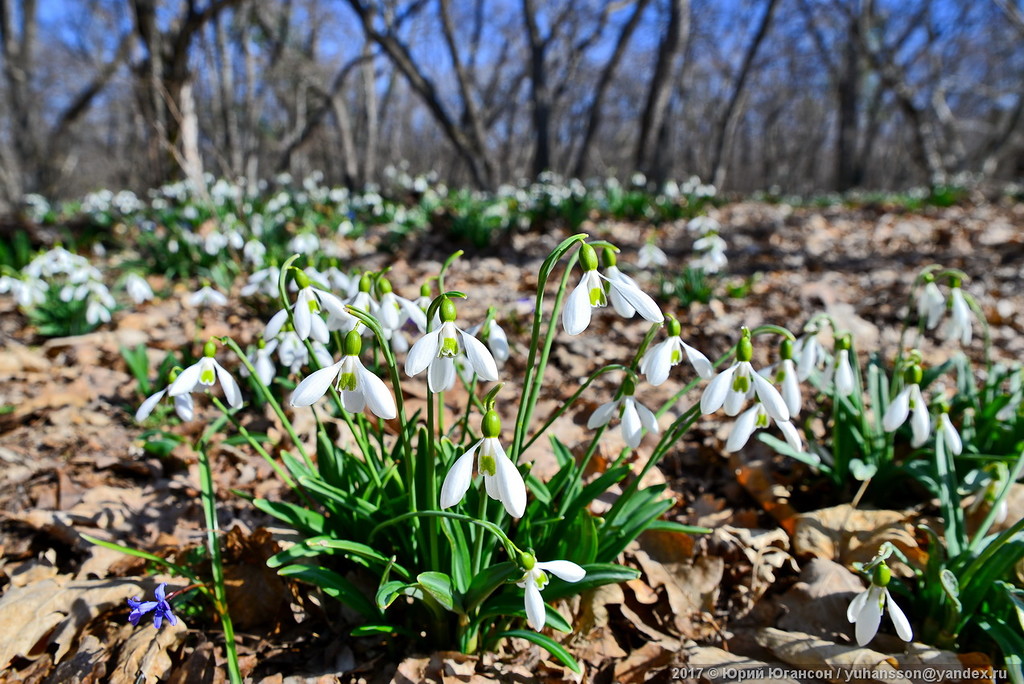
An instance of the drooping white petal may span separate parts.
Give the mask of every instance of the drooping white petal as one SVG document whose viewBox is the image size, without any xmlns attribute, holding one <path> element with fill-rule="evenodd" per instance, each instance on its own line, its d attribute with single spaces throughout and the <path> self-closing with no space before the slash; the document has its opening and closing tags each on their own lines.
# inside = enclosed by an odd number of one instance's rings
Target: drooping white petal
<svg viewBox="0 0 1024 684">
<path fill-rule="evenodd" d="M 310 339 L 321 344 L 327 344 L 330 339 L 330 333 L 327 324 L 319 315 L 311 315 L 310 324 L 311 324 L 309 338 Z"/>
<path fill-rule="evenodd" d="M 732 385 L 733 381 L 733 377 L 737 370 L 737 366 L 733 365 L 713 378 L 702 394 L 700 404 L 701 413 L 705 415 L 712 413 L 721 408 Z"/>
<path fill-rule="evenodd" d="M 798 452 L 804 452 L 802 440 L 798 431 L 790 421 L 777 421 L 778 426 L 782 432 L 786 441 L 791 448 Z"/>
<path fill-rule="evenodd" d="M 636 314 L 636 310 L 623 295 L 618 288 L 613 286 L 609 288 L 609 300 L 617 314 L 625 318 L 631 318 Z M 621 282 L 627 285 L 631 284 L 632 279 L 621 273 L 617 267 L 613 266 L 606 269 L 607 279 L 610 282 Z"/>
<path fill-rule="evenodd" d="M 191 421 L 194 417 L 194 403 L 191 394 L 184 394 L 174 397 L 175 413 L 184 421 Z"/>
<path fill-rule="evenodd" d="M 739 414 L 746 402 L 747 397 L 745 393 L 734 391 L 730 389 L 725 399 L 723 406 L 726 415 L 731 417 Z"/>
<path fill-rule="evenodd" d="M 635 449 L 640 443 L 642 439 L 642 425 L 636 407 L 636 403 L 632 396 L 627 396 L 622 400 L 623 407 L 621 419 L 621 429 L 623 438 L 627 445 Z"/>
<path fill-rule="evenodd" d="M 638 402 L 635 402 L 635 408 L 639 416 L 641 423 L 646 430 L 652 434 L 658 434 L 660 430 L 656 417 L 652 411 Z"/>
<path fill-rule="evenodd" d="M 344 359 L 343 360 L 314 372 L 302 380 L 293 392 L 290 402 L 291 406 L 309 406 L 325 395 L 340 373 Z"/>
<path fill-rule="evenodd" d="M 919 317 L 926 320 L 926 325 L 928 329 L 934 329 L 938 324 L 944 311 L 944 305 L 945 301 L 937 285 L 933 282 L 929 282 L 924 287 L 918 297 L 918 311 Z"/>
<path fill-rule="evenodd" d="M 852 623 L 856 622 L 860 613 L 863 609 L 868 598 L 869 592 L 866 590 L 857 594 L 848 606 L 847 615 L 848 622 Z"/>
<path fill-rule="evenodd" d="M 906 642 L 913 642 L 913 632 L 910 624 L 906 616 L 902 610 L 893 599 L 890 592 L 886 588 L 885 593 L 885 600 L 888 607 L 888 611 L 893 623 L 899 637 Z"/>
<path fill-rule="evenodd" d="M 564 560 L 553 560 L 555 561 L 537 562 L 535 567 L 545 572 L 549 572 L 563 580 L 569 582 L 578 582 L 584 579 L 586 575 L 585 569 L 573 562 Z"/>
<path fill-rule="evenodd" d="M 617 290 L 629 305 L 633 308 L 645 319 L 651 322 L 660 323 L 664 321 L 664 317 L 660 309 L 652 298 L 636 286 L 621 280 L 610 280 L 612 289 Z"/>
<path fill-rule="evenodd" d="M 751 373 L 753 387 L 758 398 L 764 406 L 766 412 L 775 422 L 790 420 L 790 412 L 782 396 L 772 384 L 758 373 Z"/>
<path fill-rule="evenodd" d="M 850 396 L 853 392 L 855 388 L 855 380 L 853 371 L 849 357 L 849 350 L 843 349 L 839 351 L 834 380 L 834 386 L 837 393 L 841 396 Z"/>
<path fill-rule="evenodd" d="M 705 355 L 700 351 L 684 342 L 680 342 L 689 362 L 701 378 L 706 379 L 711 378 L 714 374 L 714 369 L 713 365 Z"/>
<path fill-rule="evenodd" d="M 910 421 L 912 433 L 912 446 L 916 448 L 924 444 L 927 440 L 931 430 L 930 415 L 926 404 L 921 394 L 919 386 L 914 383 L 910 389 L 912 407 Z"/>
<path fill-rule="evenodd" d="M 508 514 L 515 518 L 521 518 L 525 511 L 526 505 L 526 492 L 525 483 L 520 472 L 508 457 L 496 439 L 493 444 L 495 452 L 494 457 L 496 463 L 499 494 L 499 498 Z"/>
<path fill-rule="evenodd" d="M 241 406 L 243 400 L 239 386 L 234 377 L 215 360 L 211 359 L 218 379 L 223 389 L 226 398 L 230 407 L 235 408 Z"/>
<path fill-rule="evenodd" d="M 398 328 L 400 324 L 400 306 L 396 300 L 393 292 L 387 292 L 382 295 L 380 301 L 375 310 L 375 315 L 384 329 L 389 330 L 394 330 Z"/>
<path fill-rule="evenodd" d="M 546 619 L 546 607 L 541 596 L 540 591 L 532 575 L 528 575 L 525 584 L 525 591 L 524 598 L 528 621 L 529 626 L 537 631 L 541 631 L 545 625 Z"/>
<path fill-rule="evenodd" d="M 589 325 L 591 318 L 591 308 L 589 279 L 585 273 L 580 282 L 569 295 L 562 313 L 562 323 L 566 333 L 570 335 L 577 335 L 583 332 Z"/>
<path fill-rule="evenodd" d="M 314 297 L 313 293 L 310 288 L 303 288 L 298 294 L 296 302 L 293 310 L 293 319 L 295 331 L 298 335 L 300 339 L 304 340 L 309 337 L 312 324 L 313 313 L 310 309 L 310 302 Z"/>
<path fill-rule="evenodd" d="M 263 335 L 264 339 L 269 340 L 275 339 L 288 319 L 288 313 L 286 309 L 282 309 L 275 314 L 268 322 Z"/>
<path fill-rule="evenodd" d="M 482 442 L 478 441 L 456 460 L 447 474 L 443 483 L 440 495 L 439 505 L 443 509 L 453 506 L 462 500 L 472 481 L 474 458 L 475 452 Z"/>
<path fill-rule="evenodd" d="M 407 357 L 405 370 L 408 376 L 414 376 L 425 370 L 438 355 L 439 339 L 440 329 L 422 336 L 412 347 Z"/>
<path fill-rule="evenodd" d="M 817 340 L 812 337 L 802 337 L 798 342 L 799 350 L 796 352 L 798 356 L 797 371 L 799 380 L 804 381 L 808 379 L 816 367 L 818 359 L 818 347 Z"/>
<path fill-rule="evenodd" d="M 140 406 L 135 415 L 135 420 L 138 422 L 144 421 L 152 412 L 155 407 L 167 392 L 167 387 L 147 397 Z"/>
<path fill-rule="evenodd" d="M 340 316 L 347 313 L 344 303 L 340 298 L 333 294 L 324 290 L 316 288 L 310 288 L 316 295 L 322 307 L 331 315 Z"/>
<path fill-rule="evenodd" d="M 438 357 L 430 365 L 428 371 L 428 386 L 431 392 L 442 392 L 448 390 L 455 385 L 456 375 L 456 371 L 454 361 L 451 357 Z"/>
<path fill-rule="evenodd" d="M 397 415 L 397 410 L 395 400 L 382 379 L 368 370 L 359 363 L 357 369 L 359 387 L 372 413 L 385 420 L 393 420 Z"/>
<path fill-rule="evenodd" d="M 258 354 L 253 365 L 256 372 L 256 377 L 265 385 L 269 386 L 272 382 L 276 374 L 276 368 L 270 357 L 270 351 Z"/>
<path fill-rule="evenodd" d="M 176 379 L 168 388 L 168 394 L 173 397 L 191 392 L 199 382 L 202 369 L 201 366 L 202 360 L 185 369 L 180 373 Z"/>
<path fill-rule="evenodd" d="M 951 316 L 947 328 L 947 337 L 951 339 L 958 339 L 963 346 L 969 345 L 972 338 L 972 333 L 970 309 L 960 288 L 955 288 L 951 291 L 950 300 L 950 312 Z"/>
<path fill-rule="evenodd" d="M 343 390 L 341 393 L 342 405 L 345 410 L 350 413 L 361 413 L 366 407 L 366 399 L 361 391 Z"/>
<path fill-rule="evenodd" d="M 939 431 L 942 432 L 945 445 L 948 450 L 955 455 L 960 455 L 962 452 L 962 442 L 960 437 L 949 417 L 948 413 L 941 413 L 939 420 Z"/>
<path fill-rule="evenodd" d="M 658 386 L 666 381 L 670 372 L 673 353 L 676 345 L 672 344 L 679 338 L 669 338 L 647 351 L 641 360 L 639 368 L 652 386 Z"/>
<path fill-rule="evenodd" d="M 784 359 L 781 364 L 783 376 L 782 383 L 782 396 L 790 413 L 792 418 L 798 415 L 802 406 L 802 399 L 797 371 L 794 362 L 790 359 Z"/>
<path fill-rule="evenodd" d="M 894 398 L 887 408 L 883 417 L 883 427 L 886 432 L 893 432 L 901 426 L 906 420 L 909 414 L 910 406 L 910 387 L 906 387 Z"/>
<path fill-rule="evenodd" d="M 618 399 L 601 405 L 591 414 L 587 424 L 588 429 L 594 429 L 608 424 L 614 415 L 619 403 Z"/>
<path fill-rule="evenodd" d="M 489 327 L 488 334 L 488 345 L 496 361 L 506 361 L 510 356 L 510 350 L 506 334 L 497 322 L 492 320 Z"/>
<path fill-rule="evenodd" d="M 482 380 L 489 381 L 495 381 L 499 378 L 495 361 L 490 352 L 484 344 L 464 331 L 458 330 L 467 356 L 473 369 Z"/>
<path fill-rule="evenodd" d="M 739 450 L 745 445 L 756 428 L 758 414 L 762 409 L 761 405 L 756 405 L 743 412 L 735 421 L 724 450 L 728 453 L 732 453 Z"/>
<path fill-rule="evenodd" d="M 857 641 L 859 646 L 863 646 L 872 640 L 877 633 L 881 621 L 882 611 L 883 589 L 872 584 L 867 592 L 868 596 L 863 606 L 857 615 L 855 631 Z"/>
<path fill-rule="evenodd" d="M 427 327 L 426 315 L 423 310 L 413 302 L 407 299 L 399 297 L 398 300 L 405 314 L 416 326 L 421 332 L 425 332 Z"/>
</svg>

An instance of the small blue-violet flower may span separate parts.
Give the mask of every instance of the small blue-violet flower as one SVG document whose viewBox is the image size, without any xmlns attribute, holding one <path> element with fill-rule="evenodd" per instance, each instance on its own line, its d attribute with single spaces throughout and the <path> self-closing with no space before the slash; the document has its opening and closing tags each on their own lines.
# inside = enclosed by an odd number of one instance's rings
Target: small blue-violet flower
<svg viewBox="0 0 1024 684">
<path fill-rule="evenodd" d="M 148 613 L 153 612 L 154 627 L 159 629 L 165 619 L 172 626 L 177 625 L 177 618 L 173 613 L 170 605 L 166 598 L 166 583 L 161 583 L 154 592 L 156 600 L 143 602 L 137 597 L 127 599 L 131 612 L 128 618 L 131 624 L 137 626 L 141 618 Z"/>
</svg>

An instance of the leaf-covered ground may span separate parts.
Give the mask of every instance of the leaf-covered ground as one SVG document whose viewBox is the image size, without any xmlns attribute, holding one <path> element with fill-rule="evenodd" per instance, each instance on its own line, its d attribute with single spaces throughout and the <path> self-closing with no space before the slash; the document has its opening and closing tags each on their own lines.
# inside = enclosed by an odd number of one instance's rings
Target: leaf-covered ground
<svg viewBox="0 0 1024 684">
<path fill-rule="evenodd" d="M 181 609 L 178 627 L 159 631 L 127 624 L 126 598 L 151 592 L 160 580 L 143 561 L 90 545 L 81 532 L 187 562 L 196 560 L 204 539 L 195 458 L 190 447 L 216 409 L 203 403 L 196 420 L 174 429 L 184 440 L 161 459 L 142 451 L 132 415 L 142 398 L 118 350 L 145 344 L 154 367 L 171 351 L 212 335 L 230 335 L 244 345 L 261 332 L 265 314 L 231 306 L 198 311 L 183 304 L 194 283 L 166 283 L 155 277 L 150 282 L 169 297 L 118 315 L 98 332 L 74 338 L 40 340 L 8 298 L 0 298 L 0 512 L 0 671 L 0 681 L 222 682 L 221 634 L 200 607 Z M 563 607 L 576 626 L 564 643 L 585 667 L 585 681 L 820 681 L 795 671 L 866 668 L 861 681 L 891 681 L 893 668 L 928 666 L 982 675 L 989 665 L 985 655 L 945 653 L 883 633 L 866 648 L 857 648 L 845 616 L 848 602 L 863 585 L 850 563 L 869 559 L 886 539 L 921 561 L 915 524 L 937 513 L 933 502 L 908 497 L 883 511 L 849 505 L 855 489 L 836 491 L 798 463 L 776 456 L 755 439 L 731 458 L 721 450 L 732 420 L 720 414 L 703 419 L 652 474 L 649 482 L 667 482 L 676 503 L 670 518 L 714 529 L 702 538 L 649 532 L 621 560 L 643 572 L 639 580 L 602 589 Z M 661 302 L 683 322 L 683 337 L 713 358 L 730 348 L 742 325 L 778 324 L 796 331 L 816 312 L 827 311 L 853 332 L 858 349 L 894 355 L 912 281 L 920 268 L 932 263 L 964 270 L 991 326 L 994 355 L 1018 360 L 1024 350 L 1024 206 L 968 205 L 913 214 L 886 207 L 807 209 L 741 202 L 717 210 L 730 261 L 712 302 L 675 310 L 672 299 Z M 523 641 L 495 654 L 411 653 L 398 640 L 348 637 L 352 615 L 314 598 L 303 586 L 285 582 L 263 563 L 288 536 L 232 492 L 275 499 L 287 494 L 263 460 L 222 439 L 213 451 L 228 565 L 229 589 L 243 669 L 254 681 L 479 682 L 572 681 L 575 676 Z M 459 317 L 473 321 L 494 305 L 514 345 L 502 378 L 520 376 L 537 268 L 563 234 L 516 234 L 484 252 L 467 251 L 448 275 L 448 287 L 469 293 Z M 618 318 L 609 308 L 584 336 L 558 338 L 538 415 L 555 410 L 599 363 L 630 358 L 647 326 Z M 457 246 L 430 235 L 403 244 L 398 252 L 377 252 L 373 234 L 349 248 L 352 268 L 390 268 L 396 292 L 412 292 Z M 615 390 L 611 374 L 552 430 L 570 447 L 585 444 L 588 414 Z M 583 230 L 620 246 L 625 271 L 652 228 L 633 224 L 586 225 Z M 686 263 L 690 241 L 682 224 L 658 228 L 659 242 L 677 266 Z M 246 417 L 248 429 L 283 440 L 270 411 Z M 649 405 L 665 400 L 680 386 L 670 382 L 656 389 L 641 385 L 636 396 Z M 934 335 L 922 349 L 926 363 L 944 361 L 953 347 Z M 598 470 L 623 447 L 617 432 L 609 432 L 599 449 Z M 529 451 L 540 474 L 552 464 L 543 439 Z M 1010 522 L 1021 518 L 1024 496 L 1011 501 Z M 679 401 L 676 415 L 699 399 L 699 388 Z M 657 276 L 638 274 L 648 291 L 658 291 Z M 638 467 L 651 443 L 649 437 L 636 453 Z M 726 296 L 727 284 L 746 291 L 738 298 Z M 514 407 L 506 407 L 506 425 L 513 424 Z M 417 402 L 417 384 L 406 389 Z"/>
</svg>

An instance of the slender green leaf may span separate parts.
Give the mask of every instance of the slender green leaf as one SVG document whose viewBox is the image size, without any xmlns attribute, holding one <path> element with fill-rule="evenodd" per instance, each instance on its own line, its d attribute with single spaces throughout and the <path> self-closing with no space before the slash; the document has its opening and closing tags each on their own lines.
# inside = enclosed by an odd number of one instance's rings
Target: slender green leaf
<svg viewBox="0 0 1024 684">
<path fill-rule="evenodd" d="M 443 607 L 447 610 L 459 613 L 464 613 L 458 596 L 453 593 L 452 581 L 449 575 L 434 571 L 420 573 L 417 577 L 417 583 L 432 597 Z"/>
<path fill-rule="evenodd" d="M 525 630 L 509 630 L 499 634 L 498 637 L 515 638 L 522 638 L 542 647 L 577 674 L 582 674 L 582 668 L 572 655 L 563 647 L 548 636 L 533 631 Z"/>
<path fill-rule="evenodd" d="M 324 533 L 326 522 L 325 517 L 319 513 L 291 503 L 271 501 L 264 499 L 257 499 L 252 502 L 258 509 L 288 523 L 294 527 L 311 534 L 320 535 Z"/>
<path fill-rule="evenodd" d="M 369 619 L 374 620 L 380 619 L 381 613 L 373 603 L 349 580 L 328 568 L 299 565 L 292 565 L 281 568 L 278 573 L 283 576 L 296 578 L 319 587 L 323 592 L 347 605 Z"/>
</svg>

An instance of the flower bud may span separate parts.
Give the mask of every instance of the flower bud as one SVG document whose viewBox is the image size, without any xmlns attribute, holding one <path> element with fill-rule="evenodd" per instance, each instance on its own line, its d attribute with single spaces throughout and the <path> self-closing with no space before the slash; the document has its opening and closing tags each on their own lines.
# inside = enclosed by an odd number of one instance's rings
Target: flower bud
<svg viewBox="0 0 1024 684">
<path fill-rule="evenodd" d="M 488 410 L 484 416 L 481 427 L 484 438 L 496 438 L 500 436 L 501 430 L 501 422 L 497 413 L 492 410 Z"/>
<path fill-rule="evenodd" d="M 390 282 L 387 278 L 382 277 L 377 281 L 377 286 L 378 294 L 382 296 L 382 295 L 393 292 L 393 288 Z"/>
<path fill-rule="evenodd" d="M 364 274 L 360 279 L 359 284 L 359 291 L 362 292 L 369 293 L 372 288 L 372 280 L 368 274 Z"/>
<path fill-rule="evenodd" d="M 677 337 L 681 335 L 681 324 L 675 318 L 670 315 L 667 320 L 666 327 L 667 332 L 670 337 Z"/>
<path fill-rule="evenodd" d="M 915 363 L 907 367 L 904 372 L 904 379 L 906 384 L 921 384 L 923 377 L 923 371 L 920 365 Z"/>
<path fill-rule="evenodd" d="M 362 341 L 360 334 L 357 330 L 352 330 L 347 333 L 344 340 L 343 349 L 345 356 L 358 356 L 361 350 Z"/>
<path fill-rule="evenodd" d="M 780 344 L 780 358 L 784 360 L 792 360 L 794 351 L 794 342 L 786 337 Z"/>
<path fill-rule="evenodd" d="M 613 249 L 606 247 L 602 253 L 602 262 L 604 267 L 608 268 L 617 266 L 617 257 L 615 252 Z"/>
<path fill-rule="evenodd" d="M 741 338 L 737 344 L 736 357 L 738 362 L 749 362 L 752 358 L 752 344 L 750 338 L 750 331 L 744 328 Z"/>
<path fill-rule="evenodd" d="M 439 308 L 439 314 L 442 322 L 452 322 L 456 320 L 457 316 L 457 311 L 455 306 L 449 297 L 444 297 Z"/>
<path fill-rule="evenodd" d="M 598 265 L 598 260 L 595 249 L 590 245 L 586 243 L 582 243 L 579 253 L 581 266 L 582 264 L 584 271 L 592 271 L 597 269 Z"/>
<path fill-rule="evenodd" d="M 891 577 L 891 572 L 885 563 L 881 563 L 874 567 L 872 571 L 871 581 L 873 585 L 880 587 L 886 587 L 890 581 Z"/>
<path fill-rule="evenodd" d="M 534 555 L 528 552 L 523 552 L 521 551 L 519 555 L 519 563 L 521 567 L 527 571 L 532 570 L 536 564 L 536 559 Z"/>
</svg>

